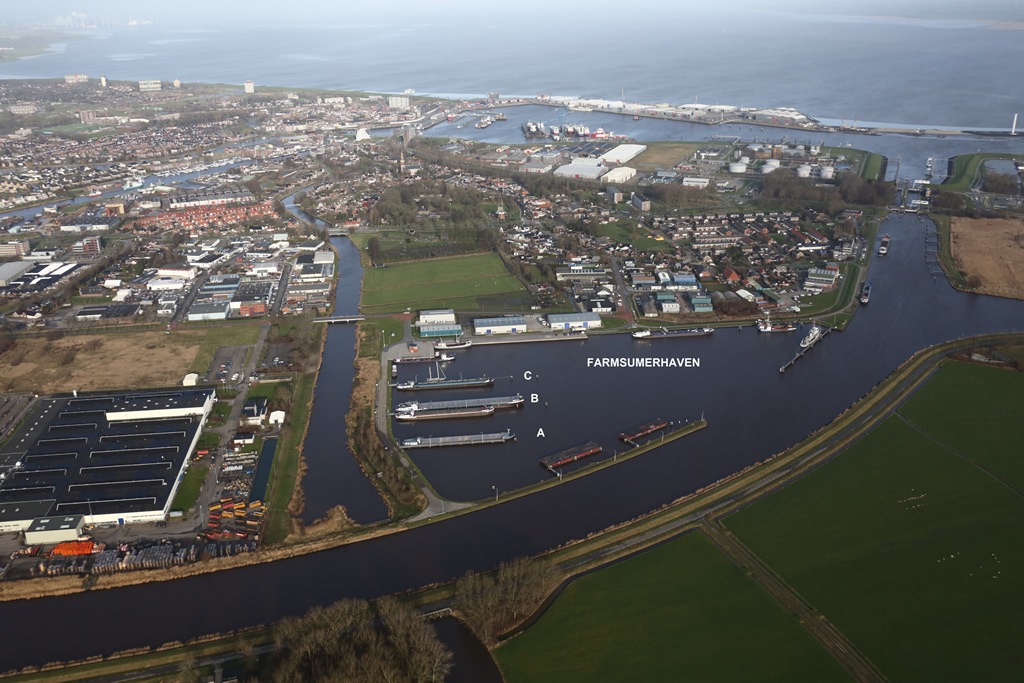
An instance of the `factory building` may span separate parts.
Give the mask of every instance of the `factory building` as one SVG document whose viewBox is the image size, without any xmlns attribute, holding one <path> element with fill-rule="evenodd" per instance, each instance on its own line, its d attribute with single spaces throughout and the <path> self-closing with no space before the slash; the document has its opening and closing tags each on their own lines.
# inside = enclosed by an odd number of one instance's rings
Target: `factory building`
<svg viewBox="0 0 1024 683">
<path fill-rule="evenodd" d="M 481 318 L 473 320 L 474 330 L 474 334 L 479 335 L 512 334 L 518 334 L 526 331 L 526 322 L 524 317 L 520 316 L 506 316 L 495 318 Z"/>
<path fill-rule="evenodd" d="M 593 329 L 602 327 L 602 322 L 600 316 L 595 313 L 572 313 L 568 314 L 551 314 L 546 317 L 552 330 L 582 330 Z"/>
<path fill-rule="evenodd" d="M 453 325 L 456 323 L 456 317 L 453 309 L 438 309 L 434 310 L 421 310 L 417 322 L 417 326 L 446 324 Z"/>
<path fill-rule="evenodd" d="M 11 441 L 0 462 L 0 532 L 29 530 L 35 520 L 40 520 L 34 530 L 70 534 L 65 523 L 79 531 L 76 522 L 59 521 L 66 517 L 81 516 L 85 524 L 128 524 L 165 520 L 216 397 L 213 389 L 172 389 L 117 393 L 103 392 L 42 400 L 37 422 L 24 425 Z M 57 519 L 56 523 L 43 523 L 44 518 Z"/>
</svg>

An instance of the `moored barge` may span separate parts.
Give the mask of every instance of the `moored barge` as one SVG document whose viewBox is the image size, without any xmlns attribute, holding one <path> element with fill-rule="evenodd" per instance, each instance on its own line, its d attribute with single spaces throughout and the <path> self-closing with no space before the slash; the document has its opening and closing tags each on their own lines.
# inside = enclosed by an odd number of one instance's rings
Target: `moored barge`
<svg viewBox="0 0 1024 683">
<path fill-rule="evenodd" d="M 643 437 L 668 426 L 668 421 L 659 418 L 645 423 L 623 432 L 618 435 L 621 440 L 629 442 Z"/>
<path fill-rule="evenodd" d="M 551 455 L 540 458 L 539 463 L 543 466 L 550 470 L 563 466 L 575 461 L 601 452 L 603 448 L 595 442 L 591 441 L 584 444 L 572 447 Z"/>
</svg>

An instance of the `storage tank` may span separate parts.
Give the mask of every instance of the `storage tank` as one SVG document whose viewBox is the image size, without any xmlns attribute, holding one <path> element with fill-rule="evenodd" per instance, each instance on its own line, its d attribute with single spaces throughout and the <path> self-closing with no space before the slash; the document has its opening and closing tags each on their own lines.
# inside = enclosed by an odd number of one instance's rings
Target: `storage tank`
<svg viewBox="0 0 1024 683">
<path fill-rule="evenodd" d="M 770 168 L 774 169 L 779 167 L 781 163 L 779 159 L 767 159 L 764 164 L 765 168 Z"/>
<path fill-rule="evenodd" d="M 742 174 L 747 172 L 747 164 L 742 162 L 733 162 L 729 164 L 728 169 L 730 173 Z"/>
<path fill-rule="evenodd" d="M 834 167 L 829 166 L 825 166 L 820 169 L 820 177 L 825 180 L 830 180 L 834 178 L 835 172 Z"/>
<path fill-rule="evenodd" d="M 747 164 L 751 163 L 750 162 L 750 157 L 744 155 L 739 158 L 740 163 Z"/>
<path fill-rule="evenodd" d="M 776 170 L 780 167 L 777 165 L 769 165 L 765 164 L 761 170 L 763 174 L 768 174 Z"/>
<path fill-rule="evenodd" d="M 804 178 L 809 178 L 811 174 L 811 166 L 807 164 L 802 164 L 797 167 L 796 171 L 797 177 Z"/>
</svg>

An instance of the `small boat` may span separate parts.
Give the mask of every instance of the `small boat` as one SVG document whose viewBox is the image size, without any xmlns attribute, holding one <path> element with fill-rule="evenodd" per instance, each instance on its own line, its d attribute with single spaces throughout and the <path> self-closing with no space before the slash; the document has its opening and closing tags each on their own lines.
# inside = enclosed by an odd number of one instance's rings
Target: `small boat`
<svg viewBox="0 0 1024 683">
<path fill-rule="evenodd" d="M 145 180 L 142 178 L 130 178 L 124 183 L 123 188 L 125 191 L 142 188 L 144 184 Z"/>
<path fill-rule="evenodd" d="M 867 281 L 863 283 L 860 296 L 860 303 L 865 304 L 869 303 L 871 292 L 872 287 L 871 283 Z"/>
<path fill-rule="evenodd" d="M 435 350 L 448 350 L 467 349 L 472 345 L 472 341 L 460 338 L 452 339 L 452 341 L 443 341 L 443 340 L 434 342 L 434 346 Z"/>
<path fill-rule="evenodd" d="M 888 235 L 884 235 L 882 239 L 878 251 L 878 255 L 884 255 L 888 253 L 889 246 L 892 238 Z"/>
<path fill-rule="evenodd" d="M 814 324 L 805 338 L 800 343 L 800 347 L 805 349 L 811 347 L 821 339 L 822 335 L 822 328 L 816 324 Z"/>
<path fill-rule="evenodd" d="M 772 323 L 769 315 L 764 319 L 757 321 L 758 330 L 763 333 L 784 332 L 789 332 L 796 329 L 795 325 L 787 323 Z"/>
</svg>

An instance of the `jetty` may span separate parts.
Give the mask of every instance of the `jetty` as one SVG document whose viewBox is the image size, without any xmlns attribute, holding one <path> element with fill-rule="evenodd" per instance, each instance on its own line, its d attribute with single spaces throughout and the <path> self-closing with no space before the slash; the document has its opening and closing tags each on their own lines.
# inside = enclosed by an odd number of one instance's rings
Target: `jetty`
<svg viewBox="0 0 1024 683">
<path fill-rule="evenodd" d="M 807 346 L 803 348 L 789 361 L 779 368 L 780 375 L 781 374 L 791 367 L 807 353 L 825 338 L 834 329 L 826 326 L 822 326 L 822 331 L 820 336 Z"/>
</svg>

